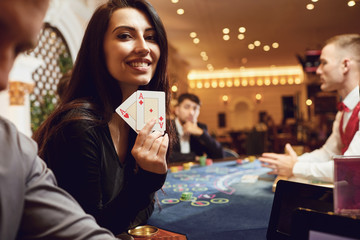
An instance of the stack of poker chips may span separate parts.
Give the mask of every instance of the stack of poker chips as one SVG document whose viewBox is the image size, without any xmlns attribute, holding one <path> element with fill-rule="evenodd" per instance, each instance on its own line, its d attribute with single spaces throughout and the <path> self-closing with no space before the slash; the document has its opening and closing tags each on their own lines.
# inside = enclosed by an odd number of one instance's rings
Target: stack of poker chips
<svg viewBox="0 0 360 240">
<path fill-rule="evenodd" d="M 190 170 L 192 165 L 192 163 L 188 162 L 190 163 L 184 163 L 183 165 L 183 169 L 186 170 Z"/>
<path fill-rule="evenodd" d="M 207 160 L 206 158 L 206 166 L 209 166 L 213 164 L 213 160 L 208 158 Z"/>
<path fill-rule="evenodd" d="M 184 201 L 188 201 L 191 200 L 193 193 L 191 192 L 183 192 L 181 195 L 181 196 L 180 200 Z"/>
<path fill-rule="evenodd" d="M 170 166 L 170 171 L 173 173 L 175 173 L 179 171 L 179 167 L 177 166 L 172 166 L 171 168 Z"/>
</svg>

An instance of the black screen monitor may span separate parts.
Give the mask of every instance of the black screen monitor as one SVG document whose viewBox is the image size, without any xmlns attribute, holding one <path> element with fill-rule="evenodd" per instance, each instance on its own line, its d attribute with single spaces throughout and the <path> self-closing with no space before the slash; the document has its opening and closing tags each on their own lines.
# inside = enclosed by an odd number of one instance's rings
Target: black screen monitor
<svg viewBox="0 0 360 240">
<path fill-rule="evenodd" d="M 291 238 L 293 240 L 360 240 L 360 219 L 337 215 L 331 212 L 327 213 L 315 211 L 310 209 L 299 208 L 294 211 L 292 219 Z"/>
<path fill-rule="evenodd" d="M 291 235 L 291 223 L 293 211 L 300 207 L 312 209 L 322 212 L 326 212 L 333 211 L 333 189 L 328 187 L 314 185 L 289 181 L 281 180 L 277 182 L 277 184 L 272 207 L 267 233 L 267 240 L 289 240 Z"/>
</svg>

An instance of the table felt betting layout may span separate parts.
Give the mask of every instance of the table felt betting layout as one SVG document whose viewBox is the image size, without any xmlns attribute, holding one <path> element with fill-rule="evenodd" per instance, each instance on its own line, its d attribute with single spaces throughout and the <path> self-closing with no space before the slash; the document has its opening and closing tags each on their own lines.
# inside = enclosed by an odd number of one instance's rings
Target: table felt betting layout
<svg viewBox="0 0 360 240">
<path fill-rule="evenodd" d="M 256 161 L 239 165 L 236 161 L 217 162 L 210 166 L 203 166 L 195 165 L 189 170 L 181 171 L 173 173 L 169 172 L 165 183 L 163 187 L 163 191 L 159 190 L 157 194 L 160 206 L 156 206 L 153 214 L 149 220 L 148 224 L 172 231 L 187 235 L 188 240 L 235 239 L 259 240 L 266 239 L 266 233 L 274 195 L 272 191 L 272 181 L 268 181 L 257 179 L 257 176 L 262 175 L 270 170 L 262 167 L 257 159 Z M 183 192 L 192 192 L 192 199 L 185 201 L 180 199 Z"/>
</svg>

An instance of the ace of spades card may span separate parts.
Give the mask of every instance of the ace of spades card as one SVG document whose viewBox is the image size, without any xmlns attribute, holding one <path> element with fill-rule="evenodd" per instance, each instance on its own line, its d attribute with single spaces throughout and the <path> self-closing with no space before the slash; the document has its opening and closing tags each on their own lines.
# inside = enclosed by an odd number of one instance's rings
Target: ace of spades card
<svg viewBox="0 0 360 240">
<path fill-rule="evenodd" d="M 116 111 L 133 130 L 138 133 L 144 126 L 147 122 L 154 118 L 156 121 L 155 125 L 152 130 L 156 130 L 164 132 L 166 128 L 165 109 L 165 93 L 158 91 L 141 91 L 139 90 L 135 92 L 118 107 Z"/>
</svg>

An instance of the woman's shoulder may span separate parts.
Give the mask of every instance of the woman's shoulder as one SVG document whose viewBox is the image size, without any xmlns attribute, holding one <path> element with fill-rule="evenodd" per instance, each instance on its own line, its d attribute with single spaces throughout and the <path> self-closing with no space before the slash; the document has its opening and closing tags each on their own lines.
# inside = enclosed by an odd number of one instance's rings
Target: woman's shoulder
<svg viewBox="0 0 360 240">
<path fill-rule="evenodd" d="M 59 130 L 69 133 L 78 134 L 84 132 L 93 132 L 98 130 L 96 129 L 102 129 L 105 125 L 103 121 L 101 116 L 95 112 L 85 108 L 81 107 L 76 107 L 62 112 L 59 117 L 60 125 Z"/>
</svg>

